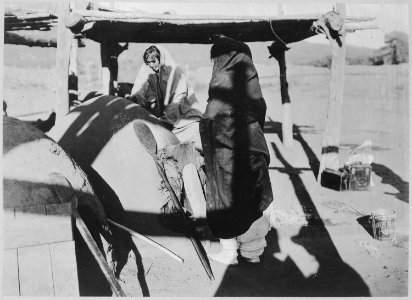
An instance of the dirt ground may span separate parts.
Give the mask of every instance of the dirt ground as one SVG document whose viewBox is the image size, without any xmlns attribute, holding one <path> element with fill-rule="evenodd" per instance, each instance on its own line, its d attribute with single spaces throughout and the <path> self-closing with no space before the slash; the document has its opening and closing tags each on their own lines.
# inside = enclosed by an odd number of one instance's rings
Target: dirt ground
<svg viewBox="0 0 412 300">
<path fill-rule="evenodd" d="M 288 76 L 294 125 L 294 143 L 292 148 L 285 148 L 280 141 L 281 112 L 278 71 L 276 65 L 257 65 L 263 91 L 268 107 L 265 134 L 271 155 L 270 174 L 275 200 L 269 212 L 273 228 L 267 236 L 268 245 L 258 266 L 245 263 L 229 267 L 210 261 L 216 280 L 210 281 L 202 267 L 188 238 L 177 234 L 161 237 L 162 242 L 186 261 L 182 264 L 143 242 L 135 239 L 136 251 L 130 253 L 129 261 L 120 274 L 121 284 L 128 296 L 372 296 L 400 297 L 408 295 L 409 217 L 409 117 L 408 65 L 372 67 L 348 66 L 346 72 L 340 155 L 342 164 L 350 149 L 368 139 L 372 141 L 372 151 L 374 158 L 372 177 L 375 185 L 367 191 L 348 191 L 340 192 L 320 187 L 315 176 L 319 163 L 322 135 L 325 126 L 330 73 L 328 69 L 299 66 L 288 66 Z M 9 107 L 9 115 L 28 119 L 46 116 L 52 106 L 54 88 L 50 70 L 44 69 L 28 70 L 6 67 L 4 88 Z M 397 212 L 396 226 L 397 236 L 394 241 L 377 241 L 371 236 L 366 217 L 377 208 L 393 209 Z M 198 97 L 204 105 L 207 98 L 207 86 L 211 71 L 208 66 L 191 71 L 190 77 Z M 99 285 L 101 274 L 96 273 L 95 277 L 85 279 L 80 285 L 83 295 L 110 294 L 110 290 Z M 90 77 L 81 92 L 84 96 L 92 87 L 98 89 L 98 77 Z M 218 243 L 203 242 L 207 251 L 218 251 Z"/>
</svg>

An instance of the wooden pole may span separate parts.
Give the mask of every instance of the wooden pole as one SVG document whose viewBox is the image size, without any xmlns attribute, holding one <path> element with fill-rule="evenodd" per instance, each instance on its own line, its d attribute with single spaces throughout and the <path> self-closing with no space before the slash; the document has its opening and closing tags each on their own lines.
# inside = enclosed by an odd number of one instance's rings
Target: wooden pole
<svg viewBox="0 0 412 300">
<path fill-rule="evenodd" d="M 293 126 L 291 112 L 291 103 L 288 91 L 288 85 L 286 71 L 287 67 L 286 66 L 285 51 L 289 50 L 285 42 L 278 37 L 277 41 L 273 42 L 273 44 L 268 48 L 271 55 L 273 57 L 278 61 L 280 73 L 281 100 L 282 102 L 282 142 L 284 146 L 289 147 L 293 147 Z M 278 3 L 278 12 L 281 17 L 284 13 L 282 3 Z"/>
<path fill-rule="evenodd" d="M 118 56 L 124 51 L 128 49 L 128 43 L 122 44 L 115 42 L 106 42 L 100 44 L 101 53 L 102 75 L 102 90 L 103 94 L 107 94 L 114 95 L 118 92 Z"/>
<path fill-rule="evenodd" d="M 4 72 L 3 74 L 4 67 L 3 67 L 2 67 L 0 71 L 0 79 L 1 77 L 0 84 L 0 98 L 2 99 L 3 103 L 3 116 L 8 114 L 7 113 L 7 105 L 4 98 L 4 91 L 3 93 L 4 83 L 3 78 Z M 0 65 L 4 66 L 4 30 L 0 30 Z M 4 4 L 0 5 L 0 16 L 4 16 Z M 0 21 L 0 28 L 4 28 L 4 18 L 2 17 Z M 3 183 L 0 183 L 1 189 L 2 191 L 3 189 Z"/>
<path fill-rule="evenodd" d="M 318 180 L 320 180 L 321 173 L 326 168 L 337 170 L 339 169 L 339 146 L 341 135 L 341 124 L 343 100 L 344 78 L 344 70 L 346 49 L 345 42 L 345 27 L 344 23 L 340 31 L 341 36 L 335 39 L 331 38 L 329 33 L 329 39 L 332 49 L 332 60 L 331 69 L 330 90 L 326 126 L 322 143 L 322 150 Z M 337 12 L 345 19 L 345 4 L 337 4 Z"/>
<path fill-rule="evenodd" d="M 69 109 L 69 94 L 68 90 L 69 74 L 69 62 L 71 41 L 73 36 L 70 30 L 65 27 L 64 19 L 68 14 L 70 9 L 68 0 L 63 0 L 59 2 L 58 15 L 58 23 L 57 44 L 56 65 L 57 77 L 56 75 L 57 83 L 57 89 L 56 91 L 57 95 L 56 116 L 57 120 L 61 117 L 68 113 Z"/>
<path fill-rule="evenodd" d="M 113 43 L 100 43 L 101 52 L 102 74 L 102 93 L 105 95 L 114 95 L 114 80 L 117 75 L 115 71 L 114 65 L 118 65 L 117 59 L 118 58 L 112 55 L 112 51 Z M 116 80 L 117 82 L 117 77 Z"/>
<path fill-rule="evenodd" d="M 69 69 L 69 103 L 70 107 L 73 106 L 77 105 L 79 103 L 78 94 L 78 40 L 74 38 L 73 38 L 71 42 L 70 54 Z"/>
<path fill-rule="evenodd" d="M 278 60 L 280 71 L 280 85 L 281 89 L 282 109 L 282 141 L 285 147 L 293 147 L 293 129 L 291 101 L 288 92 L 288 85 L 286 73 L 286 68 L 285 51 L 281 51 L 279 54 L 279 58 Z"/>
<path fill-rule="evenodd" d="M 147 237 L 116 222 L 112 220 L 108 219 L 108 222 L 121 229 L 129 233 L 132 237 L 136 237 L 148 243 L 153 246 L 162 251 L 181 263 L 185 262 L 184 261 L 183 259 L 168 249 L 156 242 Z"/>
<path fill-rule="evenodd" d="M 73 209 L 73 214 L 75 218 L 76 226 L 84 240 L 99 266 L 109 283 L 114 294 L 118 297 L 125 297 L 126 295 L 122 289 L 114 274 L 101 252 L 83 220 L 78 213 L 76 209 Z"/>
</svg>

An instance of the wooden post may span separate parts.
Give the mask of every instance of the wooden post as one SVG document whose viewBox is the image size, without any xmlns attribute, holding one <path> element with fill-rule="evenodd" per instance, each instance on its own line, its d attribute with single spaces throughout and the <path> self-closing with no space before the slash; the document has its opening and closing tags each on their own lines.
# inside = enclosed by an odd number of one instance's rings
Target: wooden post
<svg viewBox="0 0 412 300">
<path fill-rule="evenodd" d="M 79 103 L 78 94 L 78 61 L 77 56 L 78 58 L 78 40 L 74 38 L 71 41 L 70 53 L 69 70 L 69 103 L 70 107 Z"/>
<path fill-rule="evenodd" d="M 4 61 L 4 35 L 4 30 L 0 30 L 0 40 L 1 38 L 0 47 L 0 64 L 2 67 L 0 71 L 0 78 L 3 80 L 0 80 L 0 98 L 2 99 L 3 103 L 3 116 L 5 113 L 6 108 L 5 107 L 3 87 L 4 87 L 3 79 Z M 1 16 L 4 16 L 4 6 L 6 5 L 0 5 L 0 12 Z M 4 28 L 4 17 L 1 17 L 0 24 L 0 28 Z M 2 184 L 0 184 L 2 190 Z"/>
<path fill-rule="evenodd" d="M 270 54 L 278 61 L 280 73 L 281 100 L 282 102 L 282 142 L 284 146 L 289 147 L 293 147 L 293 126 L 291 112 L 291 103 L 288 91 L 288 84 L 287 80 L 286 69 L 285 51 L 289 50 L 285 43 L 279 38 L 269 47 Z M 278 8 L 278 12 L 279 16 L 284 15 L 283 4 L 279 2 L 277 4 Z"/>
<path fill-rule="evenodd" d="M 65 23 L 64 20 L 69 13 L 69 9 L 70 9 L 68 0 L 63 0 L 59 2 L 58 15 L 58 22 L 57 45 L 56 63 L 57 79 L 57 89 L 56 91 L 57 95 L 56 116 L 57 120 L 61 117 L 68 113 L 69 109 L 69 94 L 68 90 L 69 76 L 69 62 L 70 50 L 72 35 L 71 31 L 65 27 Z"/>
<path fill-rule="evenodd" d="M 345 34 L 344 21 L 340 33 L 342 35 L 334 39 L 329 35 L 329 41 L 332 47 L 332 58 L 331 69 L 330 90 L 326 126 L 322 143 L 322 150 L 318 180 L 320 180 L 321 173 L 326 168 L 337 170 L 339 169 L 339 146 L 341 134 L 341 124 L 343 100 L 344 78 L 345 52 L 346 52 L 345 39 Z M 345 4 L 337 4 L 337 11 L 341 17 L 345 18 Z"/>
<path fill-rule="evenodd" d="M 284 146 L 289 147 L 293 147 L 293 128 L 291 108 L 291 103 L 290 98 L 288 92 L 288 84 L 286 74 L 286 68 L 285 51 L 281 51 L 280 56 L 278 61 L 280 70 L 280 84 L 281 88 L 282 110 L 282 137 Z"/>
<path fill-rule="evenodd" d="M 128 49 L 128 42 L 123 45 L 116 42 L 106 42 L 100 44 L 101 53 L 102 73 L 102 90 L 103 94 L 109 95 L 114 95 L 117 93 L 118 85 L 118 57 L 123 51 Z"/>
<path fill-rule="evenodd" d="M 280 75 L 281 98 L 282 104 L 282 141 L 285 147 L 293 147 L 293 126 L 291 112 L 291 103 L 288 91 L 288 85 L 286 71 L 287 67 L 286 66 L 285 53 L 289 48 L 284 44 L 279 41 L 276 41 L 268 48 L 270 53 L 279 63 Z"/>
<path fill-rule="evenodd" d="M 110 56 L 110 44 L 102 43 L 100 45 L 101 60 L 102 66 L 102 93 L 105 95 L 110 95 L 113 88 L 113 83 L 112 78 L 114 77 L 112 73 L 111 63 L 110 62 L 112 58 Z"/>
</svg>

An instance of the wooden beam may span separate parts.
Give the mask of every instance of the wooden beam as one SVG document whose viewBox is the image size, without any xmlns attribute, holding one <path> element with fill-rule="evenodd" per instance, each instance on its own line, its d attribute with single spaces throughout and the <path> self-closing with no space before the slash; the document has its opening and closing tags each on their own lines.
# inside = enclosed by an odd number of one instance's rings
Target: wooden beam
<svg viewBox="0 0 412 300">
<path fill-rule="evenodd" d="M 332 48 L 332 58 L 331 71 L 330 88 L 328 110 L 325 130 L 322 143 L 322 151 L 318 179 L 319 181 L 322 171 L 326 168 L 337 170 L 339 169 L 339 146 L 341 135 L 341 125 L 343 101 L 344 77 L 345 56 L 346 52 L 345 38 L 346 32 L 344 24 L 339 33 L 340 37 L 336 32 L 336 38 L 332 38 L 331 34 L 327 34 Z M 337 12 L 343 17 L 345 17 L 345 4 L 337 4 Z"/>
<path fill-rule="evenodd" d="M 90 21 L 100 20 L 117 21 L 143 22 L 150 21 L 160 21 L 162 22 L 181 21 L 186 23 L 196 21 L 217 22 L 226 21 L 230 22 L 237 21 L 256 21 L 279 20 L 300 20 L 319 19 L 323 14 L 313 14 L 278 16 L 246 16 L 204 15 L 188 15 L 166 14 L 135 13 L 131 12 L 117 12 L 93 10 L 83 10 L 77 9 L 72 12 L 83 16 Z"/>
<path fill-rule="evenodd" d="M 69 62 L 71 42 L 73 35 L 70 30 L 66 28 L 64 20 L 69 13 L 70 8 L 68 0 L 63 0 L 59 2 L 58 19 L 57 47 L 56 64 L 56 68 L 57 74 L 56 78 L 57 82 L 57 89 L 56 91 L 57 95 L 56 112 L 56 116 L 57 120 L 69 112 L 69 94 L 68 90 L 69 74 Z"/>
<path fill-rule="evenodd" d="M 46 47 L 57 47 L 56 30 L 47 31 L 29 30 L 25 30 L 23 31 L 6 31 L 4 37 L 4 44 L 8 44 L 23 45 L 31 47 L 33 46 Z"/>
<path fill-rule="evenodd" d="M 191 23 L 195 21 L 200 21 L 201 23 L 220 22 L 225 21 L 230 22 L 245 21 L 249 22 L 256 21 L 266 21 L 271 20 L 275 21 L 288 20 L 309 20 L 322 18 L 323 14 L 318 13 L 314 14 L 288 15 L 274 15 L 270 16 L 248 15 L 241 16 L 227 15 L 189 15 L 167 14 L 158 14 L 110 11 L 88 10 L 73 10 L 73 12 L 81 15 L 90 21 L 102 20 L 113 21 L 144 22 L 149 22 L 153 21 L 162 22 L 171 22 L 175 21 L 178 22 Z M 348 20 L 355 21 L 369 21 L 374 18 L 355 17 L 348 17 Z"/>
</svg>

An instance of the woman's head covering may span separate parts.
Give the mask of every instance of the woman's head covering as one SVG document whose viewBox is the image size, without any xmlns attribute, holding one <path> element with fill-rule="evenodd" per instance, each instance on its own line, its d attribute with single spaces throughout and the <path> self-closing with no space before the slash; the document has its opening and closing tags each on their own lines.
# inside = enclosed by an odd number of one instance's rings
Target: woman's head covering
<svg viewBox="0 0 412 300">
<path fill-rule="evenodd" d="M 252 55 L 250 49 L 245 43 L 237 41 L 231 38 L 227 37 L 219 37 L 217 41 L 214 44 L 211 49 L 211 59 L 213 59 L 220 56 L 224 54 L 228 54 L 233 51 L 237 52 L 238 53 L 243 53 L 247 55 L 252 59 Z"/>
<path fill-rule="evenodd" d="M 160 51 L 160 64 L 158 73 L 156 73 L 145 63 L 141 66 L 136 78 L 132 91 L 132 96 L 137 99 L 137 103 L 150 103 L 154 106 L 151 110 L 156 116 L 169 123 L 174 125 L 175 128 L 179 128 L 197 120 L 201 117 L 201 113 L 198 107 L 198 102 L 195 96 L 193 89 L 188 82 L 183 70 L 179 67 L 165 48 L 159 45 L 153 45 Z"/>
</svg>

